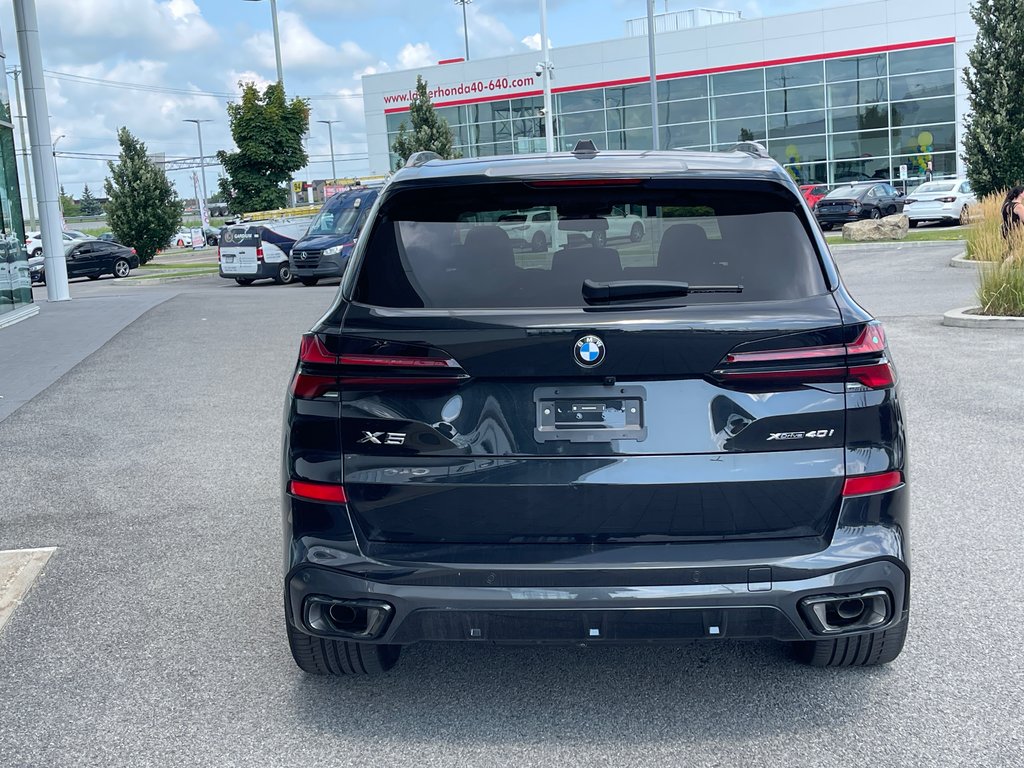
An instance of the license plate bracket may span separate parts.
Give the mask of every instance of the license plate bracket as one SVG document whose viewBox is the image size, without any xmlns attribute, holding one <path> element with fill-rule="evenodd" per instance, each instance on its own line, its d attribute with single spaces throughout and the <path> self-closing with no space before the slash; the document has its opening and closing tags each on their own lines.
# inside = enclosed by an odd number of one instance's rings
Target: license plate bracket
<svg viewBox="0 0 1024 768">
<path fill-rule="evenodd" d="M 643 441 L 647 435 L 644 413 L 646 394 L 644 387 L 632 385 L 543 387 L 534 391 L 536 415 L 535 438 L 538 442 L 559 441 L 594 443 L 603 443 L 615 440 L 630 440 Z"/>
</svg>

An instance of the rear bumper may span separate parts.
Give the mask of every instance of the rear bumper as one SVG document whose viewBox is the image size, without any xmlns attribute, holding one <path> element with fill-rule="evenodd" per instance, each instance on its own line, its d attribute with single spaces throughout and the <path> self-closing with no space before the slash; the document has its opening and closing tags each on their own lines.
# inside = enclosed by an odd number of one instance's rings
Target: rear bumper
<svg viewBox="0 0 1024 768">
<path fill-rule="evenodd" d="M 702 638 L 772 638 L 785 641 L 821 639 L 799 604 L 806 597 L 855 594 L 878 589 L 886 591 L 893 609 L 881 629 L 905 619 L 909 606 L 908 488 L 904 485 L 893 491 L 845 499 L 830 538 L 775 541 L 735 541 L 566 549 L 558 545 L 492 547 L 379 547 L 361 540 L 337 521 L 331 537 L 294 535 L 306 517 L 326 512 L 285 496 L 286 565 L 285 600 L 289 622 L 310 635 L 406 645 L 420 641 L 483 641 L 517 643 L 646 642 Z M 386 606 L 387 619 L 371 637 L 345 638 L 310 619 L 309 604 L 318 600 L 371 601 Z"/>
<path fill-rule="evenodd" d="M 819 639 L 799 607 L 802 598 L 826 595 L 853 595 L 881 587 L 891 596 L 893 611 L 880 630 L 906 620 L 909 581 L 903 565 L 891 560 L 880 560 L 808 578 L 788 581 L 682 584 L 652 586 L 530 587 L 461 587 L 412 585 L 373 581 L 325 567 L 304 564 L 291 572 L 286 581 L 286 599 L 291 623 L 309 634 L 347 640 L 334 631 L 320 631 L 310 623 L 310 600 L 325 597 L 368 601 L 388 606 L 389 617 L 374 638 L 362 641 L 404 645 L 422 641 L 457 641 L 513 643 L 650 642 L 696 639 L 737 639 L 770 638 L 782 641 Z M 765 578 L 771 569 L 761 568 L 759 578 Z"/>
</svg>

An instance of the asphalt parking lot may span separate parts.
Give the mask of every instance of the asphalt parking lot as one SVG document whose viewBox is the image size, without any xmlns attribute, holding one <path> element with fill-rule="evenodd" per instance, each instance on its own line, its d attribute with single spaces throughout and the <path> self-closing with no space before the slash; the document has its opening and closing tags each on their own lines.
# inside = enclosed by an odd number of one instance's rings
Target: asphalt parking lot
<svg viewBox="0 0 1024 768">
<path fill-rule="evenodd" d="M 897 362 L 909 420 L 913 496 L 913 609 L 907 650 L 888 668 L 819 671 L 794 665 L 773 643 L 716 642 L 654 647 L 522 648 L 414 646 L 390 675 L 376 680 L 328 680 L 303 676 L 290 659 L 282 628 L 278 457 L 283 397 L 301 333 L 323 312 L 337 288 L 257 285 L 245 289 L 215 277 L 192 280 L 0 424 L 6 471 L 0 472 L 0 549 L 57 546 L 57 551 L 0 636 L 0 766 L 84 765 L 677 766 L 908 766 L 1024 764 L 1024 656 L 1020 636 L 1024 613 L 1018 570 L 1024 542 L 1020 415 L 1024 410 L 1024 336 L 1015 331 L 948 328 L 939 324 L 942 311 L 971 303 L 974 274 L 946 266 L 959 245 L 883 249 L 845 246 L 834 249 L 853 294 L 884 321 Z M 103 280 L 71 287 L 81 298 L 132 290 Z"/>
</svg>

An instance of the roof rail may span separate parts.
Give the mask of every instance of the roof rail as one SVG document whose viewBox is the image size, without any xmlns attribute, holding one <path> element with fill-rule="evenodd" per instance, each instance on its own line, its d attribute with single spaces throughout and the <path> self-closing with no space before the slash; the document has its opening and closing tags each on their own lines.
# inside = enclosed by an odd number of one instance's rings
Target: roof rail
<svg viewBox="0 0 1024 768">
<path fill-rule="evenodd" d="M 758 158 L 770 159 L 771 157 L 764 145 L 754 141 L 742 141 L 734 144 L 730 151 L 736 151 L 745 153 Z"/>
<path fill-rule="evenodd" d="M 433 160 L 440 160 L 444 159 L 438 153 L 431 151 L 419 151 L 411 154 L 406 162 L 404 167 L 409 168 L 419 167 Z"/>
</svg>

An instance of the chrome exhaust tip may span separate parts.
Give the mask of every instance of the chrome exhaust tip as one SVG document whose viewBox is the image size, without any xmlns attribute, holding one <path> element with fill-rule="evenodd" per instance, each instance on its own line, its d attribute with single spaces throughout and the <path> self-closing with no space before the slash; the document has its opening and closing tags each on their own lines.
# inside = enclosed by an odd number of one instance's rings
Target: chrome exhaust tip
<svg viewBox="0 0 1024 768">
<path fill-rule="evenodd" d="M 855 594 L 839 595 L 824 595 L 803 598 L 800 602 L 801 613 L 814 633 L 828 635 L 869 630 L 883 626 L 891 620 L 893 613 L 892 599 L 888 591 L 880 588 Z"/>
<path fill-rule="evenodd" d="M 314 596 L 305 601 L 304 616 L 307 626 L 316 634 L 364 640 L 376 639 L 384 633 L 394 612 L 393 606 L 383 601 L 363 599 L 342 599 Z"/>
</svg>

